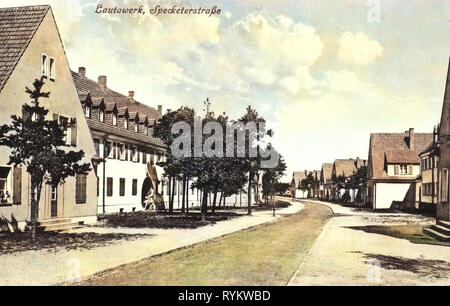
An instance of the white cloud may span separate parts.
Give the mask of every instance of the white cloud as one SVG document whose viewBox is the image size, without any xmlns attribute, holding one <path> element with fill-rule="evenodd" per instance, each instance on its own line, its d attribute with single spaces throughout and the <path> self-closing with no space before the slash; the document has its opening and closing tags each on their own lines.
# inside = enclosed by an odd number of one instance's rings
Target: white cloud
<svg viewBox="0 0 450 306">
<path fill-rule="evenodd" d="M 379 57 L 382 55 L 383 49 L 381 45 L 375 40 L 370 39 L 367 35 L 361 32 L 354 34 L 350 32 L 346 32 L 341 35 L 339 40 L 339 44 L 338 55 L 339 59 L 346 63 L 358 65 L 365 65 L 373 63 L 377 57 Z"/>
</svg>

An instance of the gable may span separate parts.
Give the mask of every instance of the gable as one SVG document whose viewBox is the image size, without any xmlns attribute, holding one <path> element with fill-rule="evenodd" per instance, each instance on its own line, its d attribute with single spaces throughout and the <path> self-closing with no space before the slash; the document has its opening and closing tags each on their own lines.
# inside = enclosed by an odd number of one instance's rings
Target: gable
<svg viewBox="0 0 450 306">
<path fill-rule="evenodd" d="M 54 59 L 56 80 L 44 79 L 45 84 L 42 90 L 51 92 L 49 99 L 41 99 L 41 105 L 50 110 L 48 115 L 51 119 L 55 113 L 68 118 L 75 118 L 77 123 L 77 131 L 78 137 L 77 146 L 85 152 L 88 162 L 95 153 L 95 149 L 93 143 L 78 97 L 77 92 L 70 71 L 69 66 L 56 24 L 51 10 L 48 6 L 48 10 L 16 64 L 14 68 L 11 72 L 0 93 L 0 103 L 2 106 L 2 112 L 0 112 L 0 122 L 4 123 L 7 122 L 12 114 L 21 114 L 23 104 L 30 101 L 29 95 L 25 93 L 25 86 L 30 87 L 35 78 L 41 78 L 42 64 L 42 54 L 45 54 Z"/>
<path fill-rule="evenodd" d="M 447 77 L 445 88 L 444 98 L 442 111 L 441 115 L 440 130 L 440 136 L 442 137 L 445 135 L 450 135 L 450 59 L 448 68 Z"/>
<path fill-rule="evenodd" d="M 12 8 L 0 8 L 0 93 L 24 52 L 28 46 L 49 9 L 49 6 L 44 5 L 42 6 L 14 7 Z"/>
</svg>

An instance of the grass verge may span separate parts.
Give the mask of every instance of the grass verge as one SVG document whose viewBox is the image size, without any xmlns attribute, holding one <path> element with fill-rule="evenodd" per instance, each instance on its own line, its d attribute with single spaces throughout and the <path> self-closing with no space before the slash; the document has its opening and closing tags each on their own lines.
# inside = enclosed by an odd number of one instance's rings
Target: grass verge
<svg viewBox="0 0 450 306">
<path fill-rule="evenodd" d="M 78 284 L 83 285 L 198 285 L 285 285 L 292 276 L 311 247 L 332 213 L 330 209 L 324 206 L 306 203 L 303 209 L 300 213 L 285 217 L 276 222 L 241 231 L 207 242 L 198 244 L 191 247 L 158 257 L 154 257 L 121 266 L 100 273 Z"/>
</svg>

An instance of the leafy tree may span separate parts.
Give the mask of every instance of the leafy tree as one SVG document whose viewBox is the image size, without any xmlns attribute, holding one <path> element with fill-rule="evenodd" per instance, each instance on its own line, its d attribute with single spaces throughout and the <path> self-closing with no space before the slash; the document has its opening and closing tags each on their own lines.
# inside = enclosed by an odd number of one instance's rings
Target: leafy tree
<svg viewBox="0 0 450 306">
<path fill-rule="evenodd" d="M 88 163 L 81 163 L 84 156 L 84 151 L 68 151 L 65 147 L 65 130 L 67 127 L 67 123 L 58 124 L 57 120 L 45 120 L 49 110 L 39 106 L 39 98 L 48 98 L 51 92 L 43 92 L 42 88 L 44 84 L 43 77 L 40 80 L 36 79 L 33 83 L 33 89 L 26 88 L 25 92 L 29 94 L 32 99 L 32 105 L 23 104 L 23 113 L 29 115 L 21 117 L 14 115 L 11 116 L 12 122 L 9 124 L 5 124 L 0 127 L 0 145 L 9 147 L 11 151 L 9 163 L 15 166 L 25 166 L 27 171 L 30 175 L 31 181 L 31 214 L 32 238 L 35 239 L 37 226 L 38 211 L 42 188 L 44 182 L 54 187 L 65 182 L 66 178 L 80 174 L 86 174 L 90 171 L 90 167 Z"/>
<path fill-rule="evenodd" d="M 246 145 L 246 150 L 245 155 L 247 160 L 248 168 L 248 184 L 247 193 L 248 209 L 248 213 L 250 216 L 252 212 L 251 207 L 251 192 L 252 188 L 255 183 L 255 177 L 258 171 L 261 169 L 260 166 L 261 159 L 259 154 L 255 157 L 250 157 L 249 150 L 251 145 L 255 145 L 250 142 L 250 139 L 256 139 L 258 142 L 263 135 L 256 134 L 258 135 L 252 135 L 250 131 L 246 133 L 245 143 Z M 252 122 L 258 124 L 266 121 L 263 117 L 259 115 L 257 111 L 250 106 L 248 106 L 244 115 L 240 119 L 241 122 L 245 124 Z M 272 131 L 267 132 L 271 135 Z"/>
<path fill-rule="evenodd" d="M 266 203 L 268 203 L 270 197 L 271 199 L 275 193 L 279 191 L 278 180 L 284 175 L 287 168 L 286 164 L 283 158 L 280 155 L 280 160 L 278 164 L 275 168 L 270 168 L 265 170 L 262 179 L 263 195 L 266 200 Z"/>
</svg>

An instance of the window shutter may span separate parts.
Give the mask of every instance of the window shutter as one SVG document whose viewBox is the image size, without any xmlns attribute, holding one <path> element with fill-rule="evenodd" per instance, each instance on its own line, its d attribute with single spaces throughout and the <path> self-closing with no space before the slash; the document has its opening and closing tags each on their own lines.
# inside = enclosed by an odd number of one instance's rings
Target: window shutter
<svg viewBox="0 0 450 306">
<path fill-rule="evenodd" d="M 13 203 L 16 204 L 20 204 L 21 202 L 22 176 L 22 168 L 18 168 L 14 167 L 13 170 Z"/>
<path fill-rule="evenodd" d="M 399 172 L 400 168 L 399 170 L 400 166 L 399 165 L 395 165 L 394 168 L 394 174 L 397 175 L 398 175 L 400 171 Z"/>
<path fill-rule="evenodd" d="M 71 122 L 70 126 L 71 130 L 71 144 L 72 146 L 76 146 L 77 144 L 77 125 L 76 118 L 71 118 Z"/>
<path fill-rule="evenodd" d="M 412 170 L 412 165 L 408 165 L 407 168 L 407 174 L 412 175 L 413 171 Z"/>
</svg>

